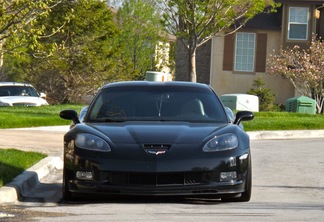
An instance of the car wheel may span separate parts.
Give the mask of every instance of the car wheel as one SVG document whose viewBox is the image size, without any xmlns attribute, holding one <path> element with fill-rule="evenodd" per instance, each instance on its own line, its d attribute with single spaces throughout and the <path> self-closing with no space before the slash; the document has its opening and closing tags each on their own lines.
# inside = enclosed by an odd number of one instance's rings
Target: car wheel
<svg viewBox="0 0 324 222">
<path fill-rule="evenodd" d="M 65 170 L 64 169 L 63 176 L 63 185 L 62 189 L 63 199 L 65 201 L 69 201 L 73 200 L 72 195 L 72 194 L 69 190 L 68 184 L 67 180 L 68 180 L 66 176 Z"/>
<path fill-rule="evenodd" d="M 246 188 L 245 190 L 238 199 L 238 201 L 242 202 L 246 202 L 250 201 L 252 192 L 252 171 L 251 160 L 249 160 L 249 166 L 247 174 L 246 184 Z"/>
<path fill-rule="evenodd" d="M 247 175 L 245 189 L 245 191 L 241 193 L 242 194 L 238 197 L 226 197 L 220 199 L 224 202 L 246 202 L 250 201 L 252 192 L 252 171 L 251 158 L 250 156 L 249 161 L 248 170 Z"/>
</svg>

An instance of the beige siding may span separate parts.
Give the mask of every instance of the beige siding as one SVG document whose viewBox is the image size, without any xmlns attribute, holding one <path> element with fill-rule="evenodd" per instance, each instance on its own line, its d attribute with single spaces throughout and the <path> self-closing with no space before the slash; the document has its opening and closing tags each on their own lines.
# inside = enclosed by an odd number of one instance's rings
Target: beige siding
<svg viewBox="0 0 324 222">
<path fill-rule="evenodd" d="M 283 79 L 281 76 L 271 76 L 264 73 L 236 73 L 232 71 L 223 71 L 223 66 L 224 37 L 217 37 L 213 39 L 212 46 L 211 78 L 210 84 L 215 90 L 219 95 L 231 93 L 245 93 L 252 88 L 253 81 L 261 75 L 265 83 L 267 88 L 271 88 L 272 92 L 276 94 L 276 103 L 281 104 L 285 104 L 287 99 L 295 96 L 294 89 L 288 80 Z M 264 31 L 260 30 L 256 33 L 267 33 L 267 56 L 274 50 L 280 49 L 281 35 L 279 31 Z"/>
</svg>

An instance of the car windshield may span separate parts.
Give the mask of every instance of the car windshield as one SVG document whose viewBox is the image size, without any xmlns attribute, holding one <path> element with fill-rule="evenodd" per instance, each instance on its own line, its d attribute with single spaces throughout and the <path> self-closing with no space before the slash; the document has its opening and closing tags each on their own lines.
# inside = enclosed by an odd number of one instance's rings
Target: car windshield
<svg viewBox="0 0 324 222">
<path fill-rule="evenodd" d="M 108 122 L 131 121 L 176 121 L 226 123 L 228 121 L 224 110 L 222 106 L 214 93 L 210 90 L 184 87 L 170 87 L 162 86 L 160 87 L 146 87 L 108 88 L 101 91 L 90 108 L 90 112 L 87 118 L 86 122 Z"/>
<path fill-rule="evenodd" d="M 28 96 L 37 97 L 39 96 L 35 89 L 33 87 L 27 86 L 1 86 L 0 89 L 0 96 Z"/>
</svg>

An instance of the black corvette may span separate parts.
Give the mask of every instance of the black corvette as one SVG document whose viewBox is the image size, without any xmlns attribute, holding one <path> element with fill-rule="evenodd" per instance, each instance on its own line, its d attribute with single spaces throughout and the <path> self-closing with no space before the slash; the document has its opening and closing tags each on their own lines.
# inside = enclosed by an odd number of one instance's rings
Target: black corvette
<svg viewBox="0 0 324 222">
<path fill-rule="evenodd" d="M 63 195 L 64 199 L 70 199 L 76 194 L 138 195 L 146 196 L 159 195 L 173 196 L 177 195 L 219 198 L 223 200 L 249 201 L 251 196 L 251 187 L 252 181 L 250 143 L 249 137 L 242 128 L 241 121 L 254 119 L 253 112 L 243 111 L 237 113 L 235 119 L 231 118 L 212 88 L 204 84 L 185 82 L 134 82 L 109 83 L 101 89 L 88 107 L 82 111 L 80 116 L 73 110 L 65 110 L 60 113 L 61 118 L 68 119 L 73 121 L 71 129 L 64 137 L 64 158 Z"/>
</svg>

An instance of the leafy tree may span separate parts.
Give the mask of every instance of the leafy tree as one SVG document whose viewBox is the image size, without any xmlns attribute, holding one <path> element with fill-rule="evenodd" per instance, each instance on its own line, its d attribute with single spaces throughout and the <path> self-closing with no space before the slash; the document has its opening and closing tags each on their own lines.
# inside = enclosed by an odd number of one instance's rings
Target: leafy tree
<svg viewBox="0 0 324 222">
<path fill-rule="evenodd" d="M 36 25 L 41 26 L 46 25 L 45 33 L 64 21 L 66 24 L 62 27 L 62 31 L 57 33 L 49 39 L 42 39 L 43 47 L 53 44 L 61 45 L 60 49 L 53 52 L 51 56 L 36 55 L 31 49 L 26 49 L 26 56 L 21 60 L 14 56 L 7 59 L 16 65 L 15 67 L 9 64 L 11 79 L 21 79 L 33 83 L 38 89 L 46 91 L 52 103 L 62 103 L 79 102 L 83 95 L 93 94 L 99 87 L 108 82 L 128 78 L 132 78 L 120 72 L 122 66 L 120 54 L 120 47 L 116 42 L 118 31 L 111 12 L 105 3 L 97 0 L 77 0 L 79 1 L 62 0 L 62 4 L 51 11 L 48 17 L 38 20 Z M 74 16 L 67 20 L 62 15 L 71 10 L 74 12 Z"/>
<path fill-rule="evenodd" d="M 257 96 L 259 99 L 259 110 L 262 111 L 271 111 L 275 108 L 274 103 L 275 98 L 275 94 L 272 93 L 270 88 L 265 88 L 265 84 L 260 75 L 253 83 L 253 87 L 246 93 L 248 94 Z"/>
<path fill-rule="evenodd" d="M 52 28 L 49 33 L 45 34 L 46 25 L 38 26 L 37 28 L 34 26 L 38 19 L 45 18 L 48 16 L 51 11 L 62 2 L 59 0 L 40 0 L 36 1 L 24 0 L 1 0 L 0 3 L 0 58 L 2 59 L 3 55 L 7 53 L 12 53 L 19 52 L 19 48 L 27 44 L 32 48 L 49 53 L 55 48 L 54 44 L 50 46 L 48 44 L 47 48 L 42 48 L 39 43 L 40 39 L 46 38 L 54 33 L 59 31 L 61 27 L 64 23 Z M 6 39 L 11 38 L 10 44 L 7 44 Z M 70 16 L 71 11 L 66 13 L 65 17 Z"/>
<path fill-rule="evenodd" d="M 297 45 L 292 48 L 282 49 L 277 52 L 274 51 L 270 56 L 267 62 L 267 66 L 268 68 L 267 73 L 273 75 L 280 75 L 289 80 L 300 94 L 316 99 L 316 106 L 318 114 L 323 112 L 324 98 L 324 42 L 319 39 L 313 38 L 309 49 L 302 49 Z"/>
<path fill-rule="evenodd" d="M 271 8 L 277 5 L 271 0 L 207 0 L 203 1 L 191 0 L 166 0 L 164 1 L 159 1 L 162 10 L 164 11 L 163 16 L 163 21 L 169 32 L 175 35 L 184 45 L 188 52 L 190 69 L 190 79 L 192 82 L 196 82 L 196 52 L 197 48 L 230 27 L 234 27 L 234 32 L 240 28 L 255 15 L 263 11 L 268 6 Z"/>
<path fill-rule="evenodd" d="M 159 41 L 163 40 L 163 36 L 161 36 L 161 32 L 162 28 L 160 22 L 160 17 L 156 12 L 156 8 L 154 4 L 155 1 L 145 0 L 125 0 L 122 4 L 117 13 L 118 24 L 122 31 L 118 39 L 125 47 L 123 51 L 124 59 L 132 64 L 132 72 L 136 75 L 139 80 L 144 78 L 144 73 L 148 70 L 155 70 L 157 69 L 155 61 L 155 54 Z"/>
</svg>

